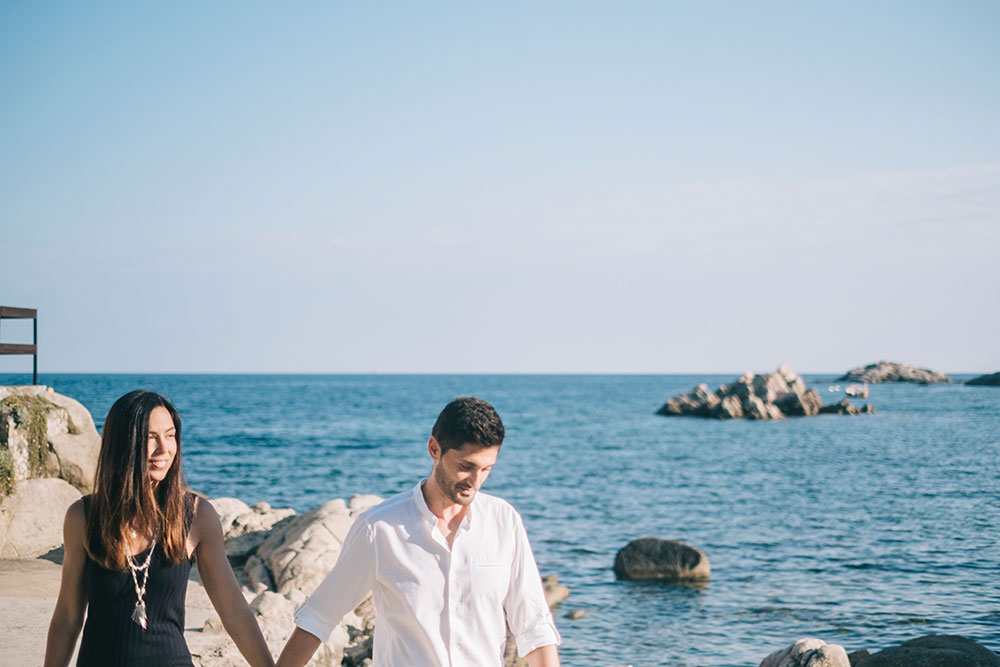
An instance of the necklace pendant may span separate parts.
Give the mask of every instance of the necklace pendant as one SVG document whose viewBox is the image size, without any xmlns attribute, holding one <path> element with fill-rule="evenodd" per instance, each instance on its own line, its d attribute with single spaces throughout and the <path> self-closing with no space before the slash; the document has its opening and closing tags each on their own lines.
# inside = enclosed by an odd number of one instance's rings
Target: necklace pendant
<svg viewBox="0 0 1000 667">
<path fill-rule="evenodd" d="M 145 605 L 143 601 L 139 600 L 136 604 L 134 611 L 131 618 L 145 630 L 147 627 L 147 617 Z"/>
</svg>

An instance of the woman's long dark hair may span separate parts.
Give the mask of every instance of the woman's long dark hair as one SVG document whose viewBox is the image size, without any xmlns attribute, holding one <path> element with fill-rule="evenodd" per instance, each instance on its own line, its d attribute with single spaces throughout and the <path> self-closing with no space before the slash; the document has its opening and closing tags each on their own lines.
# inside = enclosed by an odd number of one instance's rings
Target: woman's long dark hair
<svg viewBox="0 0 1000 667">
<path fill-rule="evenodd" d="M 187 488 L 181 462 L 181 420 L 174 406 L 162 396 L 153 392 L 137 390 L 120 397 L 110 409 L 104 424 L 94 489 L 87 515 L 87 553 L 97 562 L 109 569 L 122 570 L 127 568 L 126 547 L 129 532 L 133 530 L 141 534 L 155 534 L 168 560 L 175 563 L 187 559 L 186 544 L 188 525 Z M 164 407 L 172 417 L 176 438 L 176 453 L 165 477 L 157 486 L 154 492 L 148 470 L 149 415 L 158 407 Z"/>
</svg>

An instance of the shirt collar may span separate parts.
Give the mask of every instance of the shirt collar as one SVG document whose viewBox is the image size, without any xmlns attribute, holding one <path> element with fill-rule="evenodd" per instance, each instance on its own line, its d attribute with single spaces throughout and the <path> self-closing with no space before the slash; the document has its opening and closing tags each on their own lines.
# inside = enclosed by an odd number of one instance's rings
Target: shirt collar
<svg viewBox="0 0 1000 667">
<path fill-rule="evenodd" d="M 416 484 L 412 492 L 413 501 L 419 513 L 423 519 L 433 527 L 437 525 L 438 519 L 428 507 L 423 492 L 423 486 L 428 480 L 428 478 L 424 478 Z M 459 528 L 460 532 L 467 530 L 471 527 L 472 516 L 475 512 L 474 508 L 479 495 L 478 492 L 469 506 L 468 511 Z"/>
</svg>

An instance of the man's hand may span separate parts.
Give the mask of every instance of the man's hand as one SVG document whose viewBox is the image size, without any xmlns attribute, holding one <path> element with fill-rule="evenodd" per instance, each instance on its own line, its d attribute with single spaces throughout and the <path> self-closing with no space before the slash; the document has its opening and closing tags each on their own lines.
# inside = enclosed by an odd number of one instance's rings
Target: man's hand
<svg viewBox="0 0 1000 667">
<path fill-rule="evenodd" d="M 528 653 L 524 658 L 529 667 L 559 667 L 560 663 L 558 656 L 557 647 L 553 644 L 540 647 Z"/>
</svg>

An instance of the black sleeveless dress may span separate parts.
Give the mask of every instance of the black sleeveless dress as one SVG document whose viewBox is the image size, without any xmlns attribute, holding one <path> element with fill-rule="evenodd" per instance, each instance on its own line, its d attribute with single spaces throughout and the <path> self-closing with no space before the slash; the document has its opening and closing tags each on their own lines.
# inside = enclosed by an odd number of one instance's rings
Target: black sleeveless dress
<svg viewBox="0 0 1000 667">
<path fill-rule="evenodd" d="M 114 571 L 106 569 L 88 556 L 85 567 L 84 578 L 88 609 L 76 667 L 193 667 L 192 659 L 183 636 L 185 616 L 185 597 L 192 561 L 188 559 L 176 564 L 168 561 L 158 541 L 153 550 L 145 595 L 148 626 L 145 630 L 131 618 L 137 601 L 133 580 L 130 571 Z M 139 562 L 145 562 L 149 549 L 134 557 Z M 89 509 L 89 496 L 84 499 L 85 512 Z M 193 498 L 188 497 L 189 504 L 193 509 Z"/>
</svg>

